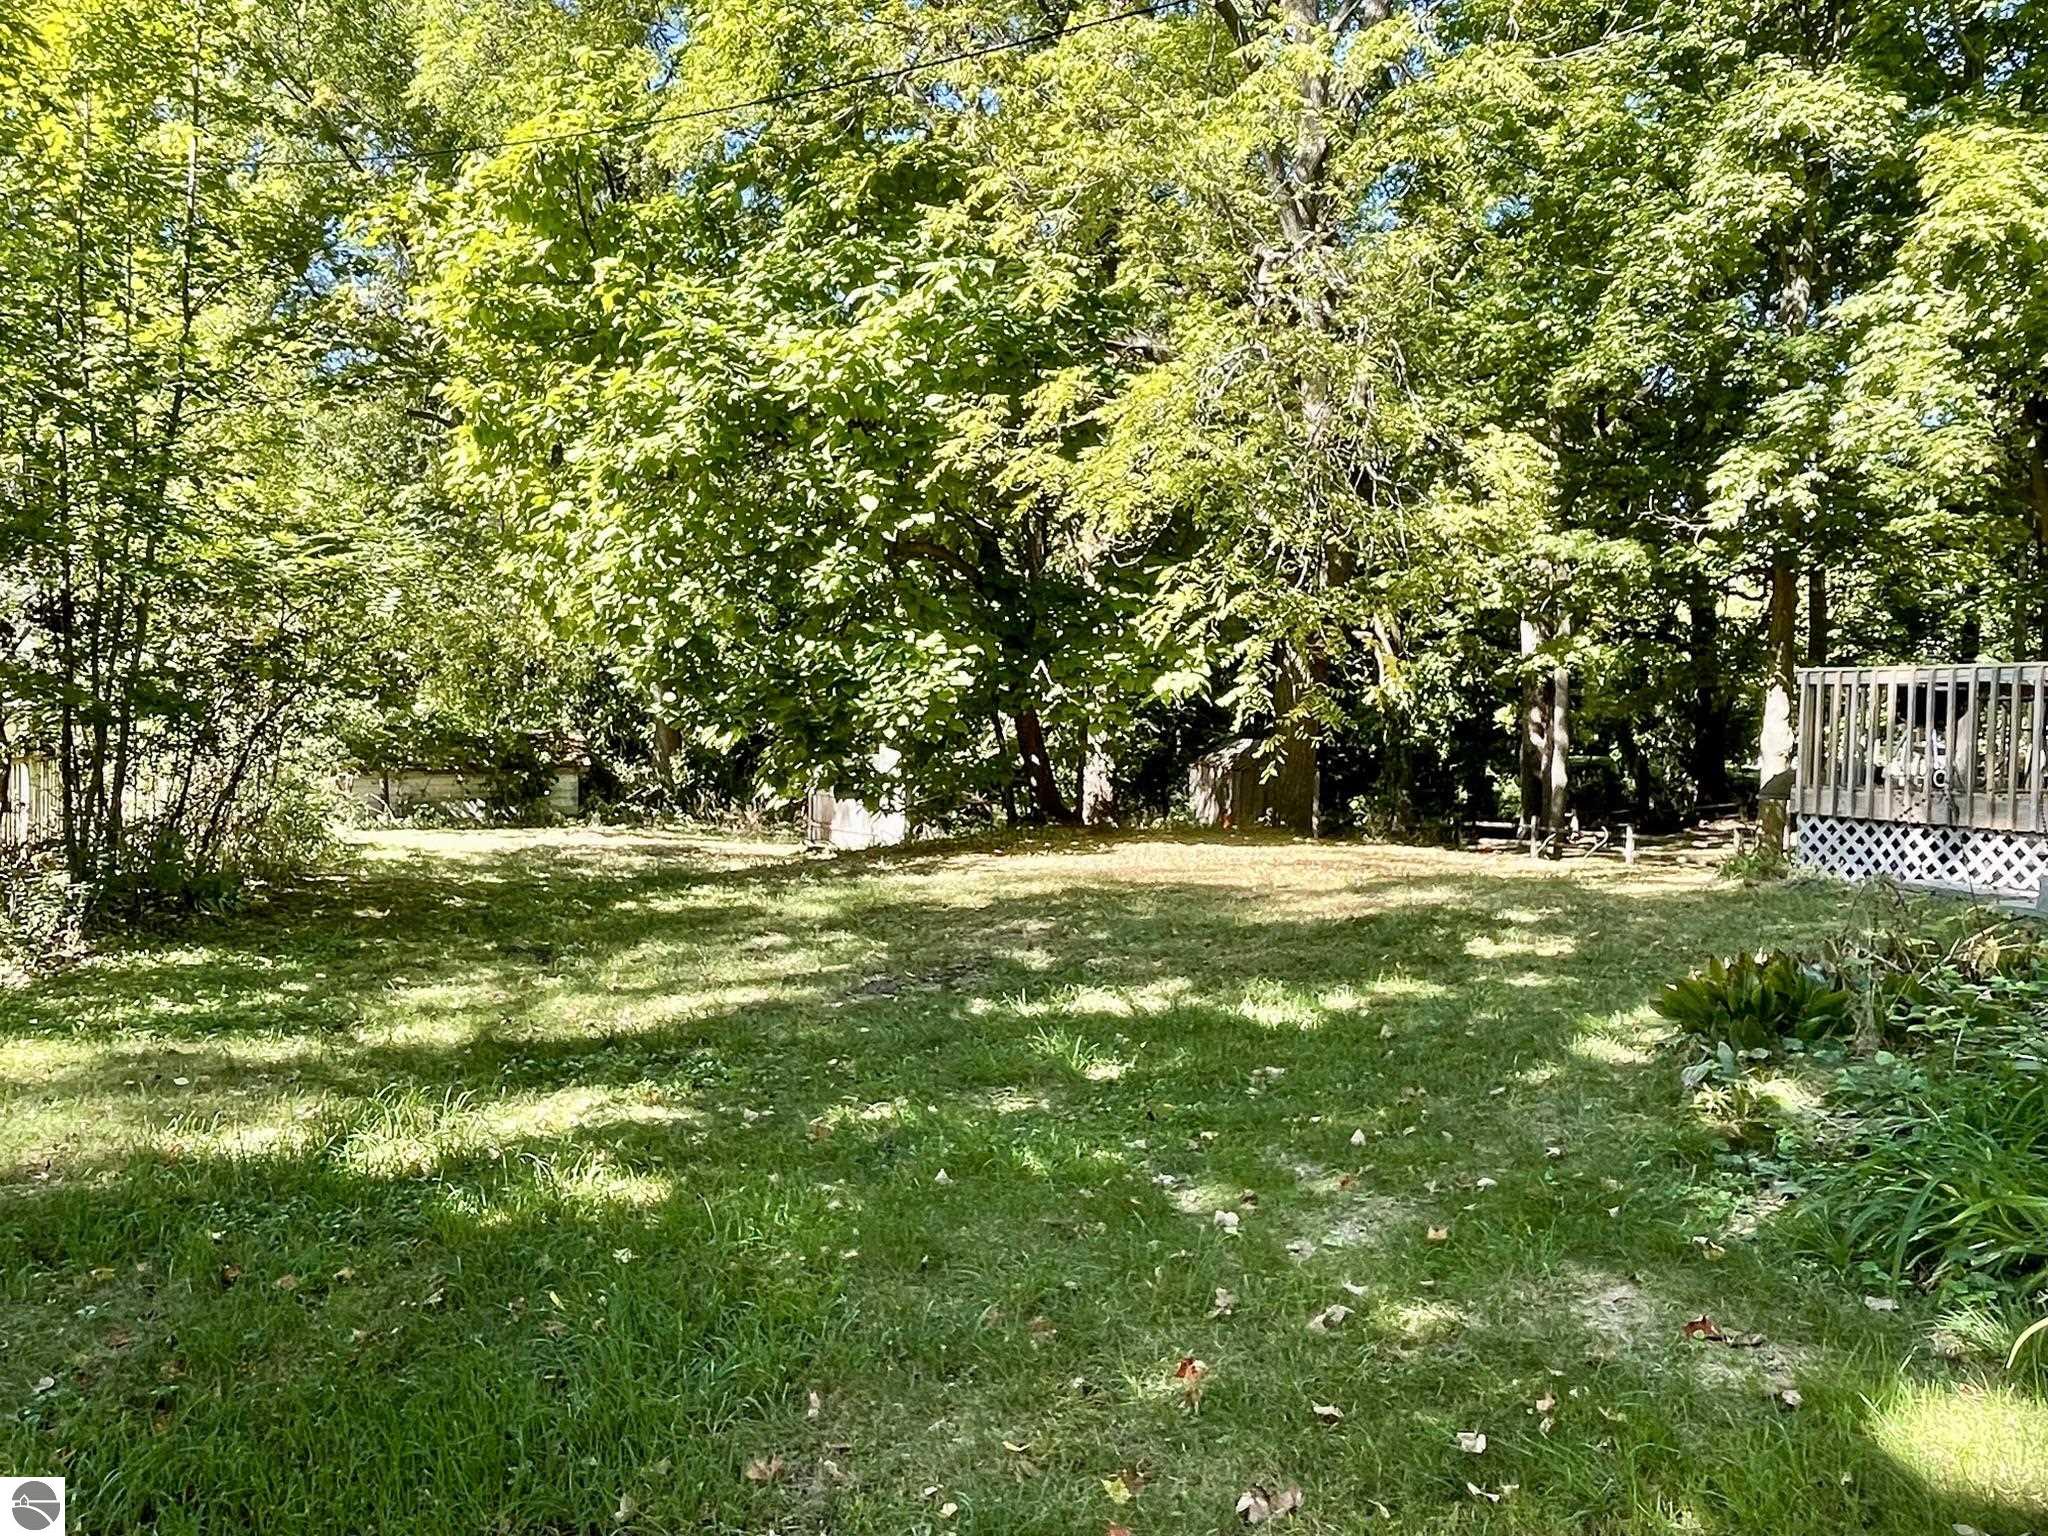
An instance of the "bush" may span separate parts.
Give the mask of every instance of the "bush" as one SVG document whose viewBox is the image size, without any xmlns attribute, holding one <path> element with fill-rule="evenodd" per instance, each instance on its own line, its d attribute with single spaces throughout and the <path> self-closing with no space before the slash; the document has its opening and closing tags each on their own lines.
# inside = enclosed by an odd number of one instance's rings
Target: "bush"
<svg viewBox="0 0 2048 1536">
<path fill-rule="evenodd" d="M 1826 963 L 1800 964 L 1784 954 L 1717 965 L 1668 989 L 1657 1010 L 1697 1039 L 1737 1042 L 1742 1058 L 1721 1044 L 1712 1060 L 1687 1072 L 1698 1110 L 1718 1127 L 1744 1120 L 1737 1112 L 1754 1080 L 1743 1066 L 1780 1040 L 1817 1041 L 1840 1034 L 1854 1017 L 1870 1021 L 1860 1061 L 1839 1050 L 1808 1053 L 1801 1072 L 1821 1099 L 1816 1117 L 1749 1137 L 1724 1136 L 1746 1170 L 1805 1190 L 1802 1215 L 1808 1249 L 1857 1272 L 1866 1283 L 1916 1283 L 1961 1299 L 1998 1295 L 2036 1298 L 2048 1291 L 2048 946 L 2038 929 L 1975 912 L 1901 907 L 1883 930 L 1839 942 Z"/>
<path fill-rule="evenodd" d="M 1727 963 L 1712 958 L 1704 970 L 1670 985 L 1653 1004 L 1654 1011 L 1685 1033 L 1707 1044 L 1726 1043 L 1738 1050 L 1772 1049 L 1786 1038 L 1811 1041 L 1841 1032 L 1849 1021 L 1850 994 L 1821 968 L 1779 951 L 1768 956 L 1744 954 Z"/>
<path fill-rule="evenodd" d="M 1843 1070 L 1831 1098 L 1828 1128 L 1802 1155 L 1811 1160 L 1805 1181 L 1815 1202 L 1815 1213 L 1833 1233 L 1842 1257 L 1894 1279 L 1945 1287 L 1969 1279 L 2018 1283 L 2028 1293 L 2048 1287 L 2048 1076 L 2042 1075 L 2042 1051 L 2048 1050 L 2048 1024 L 2026 1052 L 1995 1061 L 1981 1052 L 1966 1062 L 1935 1056 L 1910 1061 L 1884 1052 L 1873 1063 Z"/>
<path fill-rule="evenodd" d="M 0 959 L 12 968 L 31 974 L 43 974 L 84 956 L 85 930 L 89 904 L 87 887 L 73 883 L 61 868 L 27 854 L 0 855 Z"/>
</svg>

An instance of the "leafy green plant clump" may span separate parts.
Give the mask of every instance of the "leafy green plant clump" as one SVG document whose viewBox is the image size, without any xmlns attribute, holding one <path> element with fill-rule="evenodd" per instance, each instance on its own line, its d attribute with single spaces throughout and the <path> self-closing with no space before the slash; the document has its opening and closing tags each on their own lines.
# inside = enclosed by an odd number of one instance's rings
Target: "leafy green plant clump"
<svg viewBox="0 0 2048 1536">
<path fill-rule="evenodd" d="M 1656 1012 L 1686 1034 L 1709 1044 L 1725 1042 L 1738 1050 L 1772 1049 L 1785 1038 L 1812 1041 L 1842 1032 L 1849 1023 L 1851 994 L 1823 969 L 1782 951 L 1766 955 L 1745 953 L 1726 963 L 1715 958 L 1701 971 L 1669 985 L 1653 1005 Z"/>
</svg>

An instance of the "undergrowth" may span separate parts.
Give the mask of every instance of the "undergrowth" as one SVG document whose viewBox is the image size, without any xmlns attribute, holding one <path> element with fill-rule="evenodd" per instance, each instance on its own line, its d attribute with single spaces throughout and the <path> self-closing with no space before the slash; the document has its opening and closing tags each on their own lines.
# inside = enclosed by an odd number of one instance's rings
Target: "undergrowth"
<svg viewBox="0 0 2048 1536">
<path fill-rule="evenodd" d="M 1695 1058 L 1684 1074 L 1697 1108 L 1725 1145 L 1724 1161 L 1754 1187 L 1792 1198 L 1796 1244 L 1878 1290 L 1917 1288 L 1940 1296 L 1965 1344 L 2004 1351 L 2048 1301 L 2048 939 L 2037 924 L 1987 909 L 1913 905 L 1891 895 L 1864 925 L 1809 954 L 1718 958 L 1666 990 L 1656 1008 L 1691 1044 Z"/>
</svg>

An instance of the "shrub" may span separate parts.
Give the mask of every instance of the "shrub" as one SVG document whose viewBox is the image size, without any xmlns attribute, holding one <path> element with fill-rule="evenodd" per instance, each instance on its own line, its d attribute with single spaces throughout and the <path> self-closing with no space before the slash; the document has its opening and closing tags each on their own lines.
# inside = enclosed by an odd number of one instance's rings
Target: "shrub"
<svg viewBox="0 0 2048 1536">
<path fill-rule="evenodd" d="M 2038 929 L 1966 910 L 1900 906 L 1883 930 L 1842 939 L 1825 964 L 1802 964 L 1787 956 L 1745 957 L 1674 984 L 1657 1003 L 1658 1011 L 1695 1038 L 1717 1043 L 1710 1059 L 1686 1073 L 1697 1110 L 1717 1127 L 1746 1124 L 1743 1089 L 1755 1082 L 1744 1066 L 1784 1039 L 1812 1041 L 1843 1032 L 1854 1018 L 1867 1020 L 1863 1061 L 1821 1052 L 1807 1058 L 1805 1086 L 1820 1091 L 1820 1112 L 1762 1136 L 1725 1136 L 1746 1168 L 1807 1191 L 1797 1216 L 1810 1250 L 1860 1273 L 1866 1283 L 1917 1283 L 1957 1298 L 2039 1296 L 2048 1289 L 2048 947 Z"/>
<path fill-rule="evenodd" d="M 88 889 L 71 881 L 61 868 L 25 853 L 0 856 L 0 962 L 31 975 L 52 971 L 84 955 Z"/>
<path fill-rule="evenodd" d="M 1850 993 L 1820 968 L 1779 951 L 1768 956 L 1743 953 L 1728 963 L 1712 958 L 1704 970 L 1670 985 L 1653 1004 L 1655 1011 L 1686 1034 L 1710 1045 L 1724 1042 L 1739 1050 L 1771 1049 L 1787 1038 L 1810 1041 L 1839 1033 L 1849 1026 Z"/>
<path fill-rule="evenodd" d="M 1970 1279 L 2018 1283 L 2029 1292 L 2048 1286 L 2048 1077 L 2041 1070 L 2041 1052 L 2048 1047 L 2048 1023 L 2042 1023 L 2028 1052 L 1995 1063 L 1982 1052 L 1964 1063 L 1935 1056 L 1916 1062 L 1883 1053 L 1871 1064 L 1843 1070 L 1831 1099 L 1830 1127 L 1806 1154 L 1811 1163 L 1804 1176 L 1819 1217 L 1833 1230 L 1843 1257 L 1899 1280 L 1911 1278 L 1939 1287 Z"/>
</svg>

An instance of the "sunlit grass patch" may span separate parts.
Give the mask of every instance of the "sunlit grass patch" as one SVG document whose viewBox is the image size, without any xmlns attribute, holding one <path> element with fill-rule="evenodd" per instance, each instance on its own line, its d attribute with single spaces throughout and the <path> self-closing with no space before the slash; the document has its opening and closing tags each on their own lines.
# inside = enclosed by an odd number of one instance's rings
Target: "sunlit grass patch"
<svg viewBox="0 0 2048 1536">
<path fill-rule="evenodd" d="M 2034 1403 L 1987 1355 L 1947 1362 L 1840 1283 L 1732 1232 L 1642 1005 L 1699 956 L 1825 925 L 1827 893 L 1719 888 L 1699 876 L 1241 837 L 1041 839 L 806 863 L 787 842 L 562 830 L 368 839 L 353 872 L 285 911 L 210 927 L 0 998 L 0 1461 L 67 1469 L 84 1528 L 484 1531 L 689 1530 L 1218 1531 L 1253 1481 L 1300 1481 L 1299 1529 L 1461 1530 L 1922 1531 L 2021 1507 L 2039 1491 L 1982 1448 L 2024 1444 Z M 1769 1339 L 1752 1357 L 1676 1338 L 1697 1312 Z M 1781 1367 L 1807 1398 L 1791 1411 L 1764 1390 Z"/>
</svg>

